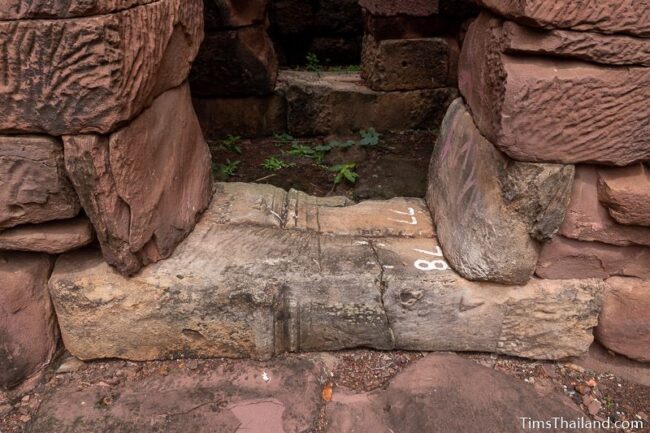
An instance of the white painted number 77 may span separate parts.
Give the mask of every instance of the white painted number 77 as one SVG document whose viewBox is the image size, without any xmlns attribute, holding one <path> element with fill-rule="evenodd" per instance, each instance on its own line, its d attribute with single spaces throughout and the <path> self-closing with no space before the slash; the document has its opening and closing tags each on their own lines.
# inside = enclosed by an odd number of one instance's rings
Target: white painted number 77
<svg viewBox="0 0 650 433">
<path fill-rule="evenodd" d="M 414 265 L 418 270 L 427 271 L 431 271 L 435 270 L 440 271 L 445 271 L 449 269 L 449 266 L 445 260 L 441 259 L 431 260 L 424 260 L 420 259 L 420 260 L 415 261 Z M 435 251 L 431 251 L 419 249 L 414 249 L 414 251 L 431 256 L 438 257 L 443 257 L 442 251 L 440 247 L 436 246 Z"/>
</svg>

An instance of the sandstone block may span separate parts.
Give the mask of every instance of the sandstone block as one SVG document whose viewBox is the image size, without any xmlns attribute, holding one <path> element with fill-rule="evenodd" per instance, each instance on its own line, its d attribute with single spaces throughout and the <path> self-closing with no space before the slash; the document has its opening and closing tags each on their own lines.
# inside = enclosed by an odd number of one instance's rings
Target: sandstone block
<svg viewBox="0 0 650 433">
<path fill-rule="evenodd" d="M 262 23 L 266 20 L 266 16 L 269 0 L 204 0 L 204 7 L 205 29 L 208 31 L 249 26 Z"/>
<path fill-rule="evenodd" d="M 261 96 L 271 94 L 274 88 L 278 72 L 278 64 L 272 42 L 267 34 L 266 25 L 257 25 L 240 29 L 208 33 L 192 68 L 190 79 L 193 94 L 201 96 Z"/>
<path fill-rule="evenodd" d="M 276 92 L 264 97 L 218 98 L 194 98 L 193 102 L 200 123 L 205 136 L 211 138 L 221 138 L 232 135 L 250 138 L 270 136 L 284 132 L 287 128 L 287 120 L 286 101 L 283 94 Z"/>
<path fill-rule="evenodd" d="M 447 33 L 451 33 L 454 26 L 449 20 L 444 18 L 437 14 L 423 17 L 415 17 L 406 15 L 386 16 L 374 15 L 364 10 L 363 15 L 364 29 L 364 33 L 371 36 L 376 41 L 382 41 L 388 39 L 404 39 L 429 38 L 439 36 Z"/>
<path fill-rule="evenodd" d="M 507 284 L 523 284 L 532 276 L 537 262 L 537 246 L 534 239 L 542 240 L 550 238 L 557 230 L 564 217 L 574 173 L 572 166 L 517 163 L 509 160 L 480 134 L 462 100 L 458 99 L 451 106 L 445 118 L 431 160 L 427 201 L 435 221 L 437 233 L 444 251 L 454 269 L 464 277 L 473 280 L 491 281 Z"/>
<path fill-rule="evenodd" d="M 23 225 L 0 232 L 0 250 L 40 252 L 52 254 L 59 254 L 85 246 L 94 241 L 94 233 L 92 225 L 88 219 L 82 217 L 70 220 L 65 220 L 34 225 Z"/>
<path fill-rule="evenodd" d="M 154 2 L 156 0 L 53 0 L 34 0 L 30 1 L 14 0 L 4 0 L 0 12 L 0 21 L 53 18 L 54 19 L 82 17 L 107 14 L 118 12 Z"/>
<path fill-rule="evenodd" d="M 637 246 L 622 247 L 596 242 L 585 242 L 573 240 L 559 235 L 542 247 L 536 273 L 539 277 L 551 279 L 596 278 L 605 279 L 611 276 L 626 276 L 650 279 L 650 248 Z"/>
<path fill-rule="evenodd" d="M 650 66 L 650 39 L 646 39 L 623 35 L 605 35 L 597 33 L 563 30 L 541 30 L 520 25 L 510 21 L 505 21 L 502 25 L 502 45 L 504 52 L 511 54 L 547 55 L 577 59 L 608 65 L 625 65 Z"/>
<path fill-rule="evenodd" d="M 592 341 L 591 328 L 596 325 L 600 282 L 587 281 L 535 281 L 522 288 L 471 283 L 458 276 L 450 268 L 434 238 L 372 238 L 284 228 L 305 208 L 352 209 L 343 198 L 318 199 L 293 191 L 286 193 L 286 223 L 278 226 L 277 210 L 284 197 L 279 189 L 262 185 L 218 184 L 216 197 L 192 233 L 182 242 L 169 259 L 149 266 L 133 278 L 124 278 L 108 266 L 97 254 L 81 251 L 61 256 L 50 281 L 50 289 L 67 349 L 82 359 L 119 358 L 146 360 L 175 357 L 249 357 L 264 359 L 283 352 L 334 350 L 362 347 L 379 349 L 436 350 L 484 350 L 544 359 L 554 359 L 583 353 Z"/>
<path fill-rule="evenodd" d="M 532 25 L 544 28 L 568 28 L 587 32 L 606 33 L 622 33 L 645 37 L 650 36 L 650 3 L 646 0 L 498 0 L 477 0 L 479 4 L 499 14 L 527 25 Z"/>
<path fill-rule="evenodd" d="M 645 165 L 640 164 L 623 168 L 599 168 L 598 195 L 601 202 L 607 207 L 610 214 L 619 224 L 650 226 L 650 169 Z"/>
<path fill-rule="evenodd" d="M 456 81 L 459 50 L 457 42 L 450 38 L 432 38 L 410 39 L 376 41 L 372 36 L 366 35 L 363 42 L 362 63 L 362 77 L 371 89 L 381 91 L 429 89 L 454 85 Z"/>
<path fill-rule="evenodd" d="M 596 325 L 602 283 L 595 280 L 554 281 L 533 279 L 523 286 L 506 286 L 498 284 L 474 283 L 461 278 L 450 267 L 439 245 L 433 239 L 383 239 L 373 243 L 384 271 L 384 303 L 395 340 L 395 347 L 404 350 L 482 351 L 506 354 L 538 359 L 560 359 L 574 353 L 586 352 L 593 339 L 591 329 Z"/>
<path fill-rule="evenodd" d="M 349 236 L 382 237 L 418 237 L 433 238 L 434 230 L 430 214 L 425 202 L 420 199 L 395 198 L 387 201 L 365 201 L 355 205 L 342 207 L 315 205 L 308 205 L 298 209 L 293 220 L 289 219 L 286 226 L 302 230 L 311 230 L 326 234 L 333 234 Z"/>
<path fill-rule="evenodd" d="M 566 163 L 590 162 L 621 166 L 650 159 L 650 130 L 645 113 L 645 102 L 650 96 L 650 68 L 638 67 L 615 68 L 575 60 L 509 55 L 503 51 L 503 21 L 484 13 L 471 25 L 461 52 L 459 79 L 459 87 L 471 110 L 477 125 L 482 134 L 513 159 L 531 162 L 555 162 Z"/>
<path fill-rule="evenodd" d="M 59 139 L 43 136 L 0 136 L 0 230 L 21 224 L 38 223 L 52 220 L 72 218 L 78 214 L 80 207 L 77 197 L 65 173 L 62 144 Z"/>
<path fill-rule="evenodd" d="M 52 264 L 50 257 L 43 254 L 10 253 L 0 252 L 0 279 L 2 287 L 0 291 L 0 388 L 11 388 L 36 372 L 49 362 L 57 349 L 58 335 L 56 320 L 47 290 L 47 282 Z"/>
<path fill-rule="evenodd" d="M 409 129 L 428 128 L 439 123 L 452 100 L 458 95 L 454 88 L 431 89 L 400 92 L 378 92 L 365 87 L 358 74 L 323 73 L 319 74 L 297 71 L 283 71 L 280 75 L 279 82 L 287 95 L 287 121 L 289 133 L 296 136 L 324 135 L 354 131 L 371 127 L 381 131 L 400 129 Z"/>
<path fill-rule="evenodd" d="M 4 71 L 4 78 L 0 84 L 0 131 L 13 132 L 44 132 L 54 136 L 84 133 L 108 133 L 121 126 L 141 112 L 154 98 L 168 89 L 180 85 L 187 77 L 192 61 L 195 57 L 202 39 L 202 0 L 161 0 L 115 13 L 68 19 L 5 21 L 0 22 L 0 38 L 4 54 L 0 59 L 0 70 Z M 70 2 L 55 1 L 56 5 L 69 5 Z"/>
<path fill-rule="evenodd" d="M 359 4 L 369 12 L 375 15 L 393 16 L 394 15 L 428 16 L 439 12 L 439 0 L 360 0 Z"/>
<path fill-rule="evenodd" d="M 368 244 L 355 244 L 353 239 L 319 238 L 318 234 L 250 226 L 224 226 L 216 223 L 220 217 L 218 212 L 210 210 L 193 232 L 170 259 L 148 267 L 134 278 L 126 279 L 115 273 L 98 258 L 86 253 L 69 255 L 59 260 L 51 282 L 52 293 L 68 350 L 83 359 L 113 357 L 144 360 L 174 357 L 181 353 L 189 357 L 249 357 L 264 359 L 285 351 L 314 350 L 333 350 L 363 346 L 390 349 L 392 344 L 377 278 L 380 269 Z M 91 312 L 81 305 L 96 305 Z M 91 336 L 83 329 L 95 329 Z"/>
<path fill-rule="evenodd" d="M 597 338 L 604 346 L 613 351 L 639 361 L 650 362 L 650 285 L 647 281 L 631 278 L 614 277 L 606 281 L 606 287 L 604 292 L 603 307 L 596 332 Z"/>
<path fill-rule="evenodd" d="M 610 214 L 605 206 L 598 199 L 598 183 L 599 179 L 598 168 L 594 166 L 577 166 L 570 204 L 564 221 L 560 229 L 560 233 L 569 238 L 585 241 L 596 241 L 620 246 L 639 245 L 650 246 L 650 227 L 634 226 L 619 224 Z"/>
<path fill-rule="evenodd" d="M 402 433 L 443 432 L 481 433 L 492 432 L 523 433 L 530 429 L 521 420 L 580 419 L 585 415 L 568 397 L 548 388 L 537 387 L 492 368 L 487 367 L 454 354 L 431 354 L 409 366 L 392 380 L 387 388 L 365 393 L 354 393 L 344 388 L 337 389 L 332 400 L 326 407 L 327 422 L 326 433 L 356 432 L 362 433 L 398 431 Z M 556 433 L 579 433 L 580 429 L 568 428 L 554 429 L 547 429 Z"/>
<path fill-rule="evenodd" d="M 92 135 L 64 136 L 66 168 L 79 195 L 82 205 L 93 224 L 107 261 L 125 274 L 133 274 L 142 266 L 169 256 L 175 247 L 193 227 L 199 215 L 207 206 L 211 197 L 210 155 L 191 104 L 189 87 L 185 85 L 167 92 L 154 101 L 153 105 L 127 126 L 108 136 Z"/>
<path fill-rule="evenodd" d="M 199 369 L 177 366 L 172 363 L 163 363 L 160 369 L 170 369 L 169 374 L 131 375 L 132 368 L 126 367 L 129 379 L 120 381 L 109 388 L 100 380 L 80 386 L 63 381 L 55 387 L 46 387 L 43 401 L 29 426 L 29 433 L 52 433 L 54 425 L 57 432 L 94 433 L 102 432 L 123 433 L 131 432 L 146 433 L 188 433 L 234 432 L 238 431 L 299 433 L 309 431 L 318 417 L 323 404 L 321 395 L 323 384 L 319 381 L 323 376 L 323 366 L 305 358 L 293 357 L 263 364 L 252 361 L 240 361 L 235 365 L 217 360 L 201 361 Z M 89 404 L 108 400 L 112 404 Z"/>
</svg>

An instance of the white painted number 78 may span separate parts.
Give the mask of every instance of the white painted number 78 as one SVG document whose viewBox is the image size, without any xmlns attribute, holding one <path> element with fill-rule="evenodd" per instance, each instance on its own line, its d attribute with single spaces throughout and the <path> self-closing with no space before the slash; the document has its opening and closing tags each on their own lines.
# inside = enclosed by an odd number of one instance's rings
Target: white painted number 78
<svg viewBox="0 0 650 433">
<path fill-rule="evenodd" d="M 425 271 L 445 271 L 449 269 L 449 266 L 445 260 L 441 259 L 431 260 L 424 260 L 420 259 L 420 260 L 415 261 L 414 265 L 418 270 Z M 414 249 L 414 251 L 431 256 L 438 257 L 443 257 L 442 251 L 440 247 L 436 246 L 435 251 L 431 251 L 419 249 Z"/>
</svg>

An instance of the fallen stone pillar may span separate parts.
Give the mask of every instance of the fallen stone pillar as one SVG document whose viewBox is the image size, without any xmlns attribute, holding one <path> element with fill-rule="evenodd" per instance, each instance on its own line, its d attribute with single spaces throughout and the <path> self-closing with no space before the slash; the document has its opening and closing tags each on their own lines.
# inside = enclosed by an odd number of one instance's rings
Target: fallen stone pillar
<svg viewBox="0 0 650 433">
<path fill-rule="evenodd" d="M 452 271 L 433 236 L 425 234 L 431 218 L 420 218 L 415 205 L 405 201 L 376 202 L 368 227 L 397 219 L 406 227 L 421 227 L 408 238 L 352 236 L 313 225 L 300 230 L 284 228 L 290 220 L 288 209 L 317 215 L 338 210 L 342 219 L 355 215 L 354 206 L 343 207 L 341 201 L 323 202 L 317 213 L 307 207 L 290 207 L 289 195 L 271 187 L 241 184 L 225 185 L 195 229 L 169 259 L 149 266 L 130 279 L 117 274 L 95 254 L 81 251 L 60 257 L 49 285 L 67 349 L 82 359 L 113 358 L 144 360 L 178 357 L 249 357 L 265 359 L 287 351 L 317 351 L 364 347 L 381 349 L 489 351 L 539 359 L 556 359 L 585 352 L 592 340 L 591 329 L 596 324 L 602 283 L 593 280 L 571 281 L 533 281 L 523 287 L 468 282 Z"/>
</svg>

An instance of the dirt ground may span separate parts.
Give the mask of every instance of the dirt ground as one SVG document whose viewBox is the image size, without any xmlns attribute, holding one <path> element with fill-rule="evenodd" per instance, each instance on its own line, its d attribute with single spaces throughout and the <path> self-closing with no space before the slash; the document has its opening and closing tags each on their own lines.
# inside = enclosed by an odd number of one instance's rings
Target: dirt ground
<svg viewBox="0 0 650 433">
<path fill-rule="evenodd" d="M 318 196 L 343 195 L 355 200 L 374 199 L 387 199 L 400 196 L 407 197 L 423 197 L 426 191 L 428 167 L 430 158 L 437 135 L 436 131 L 413 130 L 378 134 L 378 143 L 374 145 L 357 144 L 363 140 L 362 135 L 335 136 L 294 139 L 288 135 L 257 139 L 235 139 L 210 141 L 215 178 L 222 181 L 266 183 L 286 189 L 294 188 Z M 332 171 L 334 166 L 354 163 L 353 171 L 359 176 L 354 183 L 344 178 L 335 185 L 336 172 Z M 322 151 L 322 161 L 317 155 L 305 156 L 311 152 L 307 149 L 318 149 L 331 143 L 343 144 L 350 147 L 336 147 L 328 151 Z M 265 167 L 265 162 L 274 157 L 276 169 Z M 236 170 L 228 171 L 234 165 Z"/>
<path fill-rule="evenodd" d="M 568 396 L 584 411 L 585 415 L 597 419 L 627 420 L 642 419 L 650 426 L 650 387 L 623 379 L 614 374 L 588 370 L 573 361 L 561 362 L 543 362 L 486 354 L 471 353 L 460 355 L 481 364 L 540 387 L 549 388 Z M 146 378 L 164 377 L 173 372 L 181 372 L 191 375 L 201 375 L 220 367 L 237 370 L 239 361 L 226 359 L 161 361 L 140 363 L 117 360 L 82 362 L 65 353 L 44 374 L 35 388 L 24 394 L 0 394 L 0 433 L 16 433 L 25 431 L 34 417 L 45 394 L 54 387 L 73 384 L 79 390 L 95 385 L 103 386 L 107 389 L 104 400 L 96 404 L 111 405 L 111 388 L 125 381 L 134 381 Z M 334 353 L 291 355 L 285 357 L 309 357 L 321 360 L 329 369 L 329 380 L 323 384 L 323 398 L 327 399 L 341 387 L 357 391 L 370 391 L 386 387 L 395 376 L 413 362 L 425 356 L 420 352 L 383 352 L 367 350 L 353 350 Z M 650 366 L 642 366 L 645 380 L 650 379 Z M 314 427 L 314 432 L 322 431 L 324 421 L 320 419 Z M 643 432 L 650 432 L 650 428 L 646 428 Z"/>
</svg>

